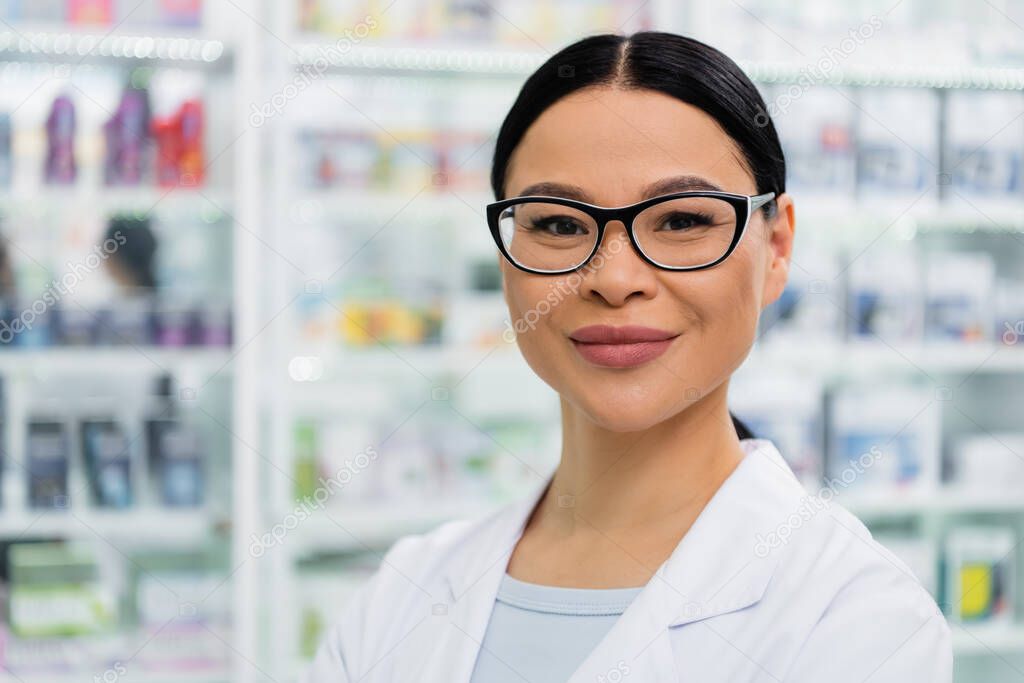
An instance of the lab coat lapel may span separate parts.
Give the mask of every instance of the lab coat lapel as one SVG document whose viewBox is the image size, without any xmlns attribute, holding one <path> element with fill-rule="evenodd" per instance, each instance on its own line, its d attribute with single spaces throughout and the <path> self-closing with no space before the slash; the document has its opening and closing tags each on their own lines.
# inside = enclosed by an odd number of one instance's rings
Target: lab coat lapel
<svg viewBox="0 0 1024 683">
<path fill-rule="evenodd" d="M 746 456 L 715 494 L 673 552 L 573 675 L 568 683 L 617 680 L 626 674 L 633 680 L 652 681 L 679 681 L 679 676 L 671 641 L 672 629 L 747 607 L 761 599 L 778 561 L 779 553 L 757 554 L 755 539 L 778 523 L 779 503 L 799 496 L 799 486 L 786 463 L 770 441 L 763 439 L 741 440 Z"/>
<path fill-rule="evenodd" d="M 569 679 L 568 683 L 592 683 L 596 681 L 611 681 L 625 679 L 657 683 L 663 681 L 678 681 L 679 677 L 668 635 L 666 616 L 679 599 L 670 588 L 660 583 L 658 578 L 654 577 L 627 608 L 601 641 Z M 664 604 L 662 600 L 668 600 L 670 604 Z"/>
<path fill-rule="evenodd" d="M 508 508 L 486 520 L 482 528 L 473 537 L 473 541 L 454 551 L 445 578 L 446 602 L 435 605 L 435 609 L 446 609 L 449 619 L 439 635 L 434 649 L 417 680 L 427 683 L 450 683 L 454 681 L 469 681 L 482 643 L 501 581 L 506 571 L 511 554 L 523 531 L 530 514 L 548 487 L 552 478 L 549 473 L 528 494 Z"/>
<path fill-rule="evenodd" d="M 802 493 L 790 469 L 771 441 L 764 439 L 741 440 L 746 456 L 720 487 L 672 553 L 567 682 L 584 683 L 618 680 L 627 672 L 633 681 L 679 681 L 671 639 L 672 629 L 747 607 L 761 599 L 779 558 L 779 552 L 760 557 L 755 550 L 755 539 L 780 523 L 779 510 L 791 511 Z M 487 519 L 467 543 L 453 550 L 444 575 L 446 602 L 435 605 L 436 609 L 447 609 L 449 620 L 434 640 L 418 680 L 428 683 L 469 681 L 509 558 L 531 513 L 551 482 L 549 474 L 524 499 Z"/>
</svg>

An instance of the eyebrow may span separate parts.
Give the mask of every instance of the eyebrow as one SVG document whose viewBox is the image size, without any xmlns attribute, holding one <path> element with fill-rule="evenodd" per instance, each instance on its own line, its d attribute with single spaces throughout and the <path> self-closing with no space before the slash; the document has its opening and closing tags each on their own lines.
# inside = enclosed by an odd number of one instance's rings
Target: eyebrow
<svg viewBox="0 0 1024 683">
<path fill-rule="evenodd" d="M 644 187 L 642 193 L 642 199 L 678 192 L 691 191 L 723 191 L 719 186 L 703 177 L 695 175 L 681 175 L 653 182 Z M 571 199 L 588 203 L 595 203 L 589 194 L 583 189 L 574 185 L 555 182 L 539 182 L 530 185 L 523 189 L 518 196 L 553 196 Z"/>
</svg>

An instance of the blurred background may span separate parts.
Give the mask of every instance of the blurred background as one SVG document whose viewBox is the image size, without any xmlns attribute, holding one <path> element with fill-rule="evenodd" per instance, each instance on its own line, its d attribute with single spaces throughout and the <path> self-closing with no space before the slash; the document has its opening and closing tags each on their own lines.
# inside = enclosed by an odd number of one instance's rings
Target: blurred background
<svg viewBox="0 0 1024 683">
<path fill-rule="evenodd" d="M 701 38 L 738 61 L 760 88 L 783 139 L 798 219 L 791 281 L 782 299 L 764 314 L 756 346 L 730 386 L 731 408 L 757 435 L 773 439 L 811 493 L 827 489 L 907 563 L 944 608 L 953 628 L 957 682 L 1024 680 L 1024 598 L 1020 597 L 1024 514 L 1024 0 L 698 3 L 638 0 L 0 0 L 0 681 L 294 681 L 334 616 L 396 538 L 454 517 L 482 514 L 518 496 L 555 466 L 560 446 L 557 397 L 525 365 L 510 334 L 493 244 L 483 216 L 494 135 L 524 78 L 552 53 L 588 33 L 663 29 Z M 848 477 L 869 451 L 886 457 Z"/>
</svg>

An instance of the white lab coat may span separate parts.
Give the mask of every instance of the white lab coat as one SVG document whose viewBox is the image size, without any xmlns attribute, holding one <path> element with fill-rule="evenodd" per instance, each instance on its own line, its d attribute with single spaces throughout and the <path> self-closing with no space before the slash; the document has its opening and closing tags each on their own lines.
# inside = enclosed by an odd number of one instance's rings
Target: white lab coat
<svg viewBox="0 0 1024 683">
<path fill-rule="evenodd" d="M 666 561 L 575 672 L 568 683 L 677 682 L 949 683 L 952 679 L 951 632 L 936 604 L 903 562 L 875 541 L 860 520 L 838 505 L 842 490 L 825 506 L 826 495 L 809 498 L 772 442 L 763 438 L 741 440 L 746 456 L 716 493 Z M 481 519 L 450 521 L 425 534 L 402 537 L 387 552 L 379 569 L 343 608 L 302 680 L 308 683 L 391 682 L 468 683 L 502 575 L 531 510 L 550 482 L 547 476 L 529 495 Z"/>
</svg>

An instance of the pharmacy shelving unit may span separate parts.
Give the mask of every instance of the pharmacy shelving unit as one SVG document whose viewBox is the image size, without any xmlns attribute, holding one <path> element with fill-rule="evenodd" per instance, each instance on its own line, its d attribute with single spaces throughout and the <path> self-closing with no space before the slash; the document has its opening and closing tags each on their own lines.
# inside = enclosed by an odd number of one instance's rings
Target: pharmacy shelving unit
<svg viewBox="0 0 1024 683">
<path fill-rule="evenodd" d="M 287 91 L 285 85 L 301 82 L 304 91 L 310 74 L 309 91 L 329 91 L 329 101 L 311 100 L 309 92 L 284 103 L 281 113 L 268 122 L 271 159 L 270 202 L 271 230 L 266 239 L 283 253 L 281 258 L 269 258 L 267 272 L 271 284 L 267 311 L 292 311 L 295 296 L 323 290 L 338 262 L 325 271 L 310 267 L 295 243 L 305 246 L 298 234 L 310 218 L 370 215 L 382 226 L 390 216 L 464 224 L 477 224 L 479 207 L 486 199 L 482 191 L 444 192 L 339 190 L 316 193 L 303 189 L 297 178 L 297 135 L 315 110 L 329 107 L 353 129 L 375 130 L 377 114 L 364 110 L 364 98 L 347 86 L 386 74 L 393 77 L 389 86 L 394 93 L 419 84 L 419 92 L 459 87 L 471 90 L 497 78 L 502 88 L 495 109 L 508 104 L 520 79 L 543 59 L 536 51 L 438 48 L 415 52 L 392 66 L 396 51 L 358 44 L 339 50 L 331 39 L 297 34 L 296 2 L 278 3 L 268 25 L 275 36 L 276 70 L 270 71 L 267 101 Z M 386 411 L 391 387 L 401 393 L 414 385 L 428 399 L 469 373 L 478 376 L 522 376 L 525 367 L 519 353 L 506 344 L 497 349 L 466 345 L 376 347 L 352 352 L 304 345 L 297 337 L 296 320 L 273 328 L 261 414 L 266 417 L 266 438 L 273 465 L 264 467 L 268 504 L 262 531 L 284 524 L 294 506 L 296 448 L 293 436 L 296 419 L 304 416 L 364 414 L 375 407 Z M 300 563 L 324 553 L 378 553 L 400 534 L 426 529 L 449 518 L 480 515 L 493 505 L 479 500 L 435 500 L 402 503 L 349 504 L 312 515 L 287 533 L 283 543 L 267 551 L 260 559 L 264 584 L 276 598 L 264 608 L 265 670 L 278 681 L 293 680 L 302 664 L 299 652 L 300 633 L 307 627 L 299 620 L 300 588 Z M 536 386 L 511 402 L 537 418 L 554 414 L 550 396 Z M 317 358 L 316 382 L 288 372 L 297 358 Z M 353 369 L 383 390 L 375 392 L 353 388 Z M 401 431 L 402 416 L 394 415 L 393 431 Z M 324 51 L 334 57 L 322 72 Z M 425 54 L 438 63 L 425 68 Z M 333 592 L 322 600 L 332 602 Z"/>
<path fill-rule="evenodd" d="M 410 382 L 423 383 L 424 391 L 448 387 L 471 375 L 483 385 L 502 386 L 502 397 L 474 394 L 468 403 L 495 403 L 494 411 L 521 410 L 541 422 L 557 408 L 511 345 L 500 341 L 493 348 L 452 344 L 419 347 L 383 346 L 365 350 L 339 350 L 340 343 L 314 346 L 299 340 L 297 320 L 272 328 L 259 407 L 269 456 L 261 489 L 270 501 L 260 521 L 260 534 L 283 524 L 297 503 L 294 494 L 297 451 L 293 429 L 297 418 L 312 415 L 363 415 L 370 405 L 387 403 L 388 392 L 401 393 Z M 339 51 L 331 39 L 298 34 L 294 3 L 281 2 L 268 19 L 273 57 L 263 102 L 283 93 L 287 83 L 303 85 L 294 91 L 335 89 L 332 113 L 351 127 L 379 131 L 388 127 L 372 115 L 374 89 L 358 90 L 359 84 L 372 80 L 411 94 L 423 90 L 490 88 L 510 103 L 522 80 L 549 56 L 543 50 L 458 43 L 382 45 L 358 41 Z M 265 311 L 286 319 L 297 297 L 324 292 L 323 274 L 301 266 L 295 228 L 309 222 L 309 217 L 366 215 L 386 228 L 397 215 L 420 224 L 437 214 L 464 228 L 458 239 L 482 250 L 489 247 L 479 207 L 491 198 L 482 194 L 397 192 L 342 188 L 313 196 L 298 181 L 297 135 L 323 101 L 295 95 L 266 124 L 269 144 L 268 242 L 282 253 L 265 259 L 270 290 Z M 374 558 L 400 535 L 427 529 L 448 518 L 481 515 L 499 503 L 446 499 L 405 504 L 338 504 L 295 523 L 281 542 L 260 558 L 261 585 L 275 596 L 263 610 L 264 667 L 277 681 L 292 680 L 299 666 L 299 639 L 305 627 L 298 618 L 299 566 L 305 559 L 323 554 L 368 553 Z M 942 377 L 993 376 L 1019 379 L 1024 373 L 1024 348 L 1010 348 L 995 341 L 967 345 L 955 343 L 897 345 L 833 342 L 796 350 L 768 343 L 755 345 L 746 366 L 765 367 L 817 378 L 825 385 L 865 375 L 884 377 L 921 369 Z M 1024 496 L 979 496 L 943 491 L 925 495 L 845 498 L 841 501 L 873 526 L 908 520 L 924 533 L 939 537 L 951 520 L 979 517 L 1008 520 L 1019 529 L 1024 522 Z M 814 87 L 925 89 L 944 101 L 943 93 L 952 89 L 1024 91 L 1024 71 L 998 69 L 889 69 L 876 67 L 839 70 Z M 983 220 L 965 207 L 925 202 L 893 232 L 908 239 L 920 232 L 975 230 L 989 234 L 1024 234 L 1024 208 L 1013 204 Z M 994 661 L 1024 655 L 1024 627 L 955 629 L 957 657 Z M 800 63 L 741 62 L 745 70 L 764 89 L 794 85 L 802 75 Z M 801 203 L 800 216 L 851 214 L 865 203 L 851 197 L 832 202 L 815 200 L 810 193 Z M 865 245 L 864 231 L 836 230 L 831 248 Z M 653 2 L 654 26 L 672 26 L 673 6 Z M 363 392 L 352 378 L 376 378 L 377 392 Z M 958 680 L 978 680 L 958 663 Z"/>
<path fill-rule="evenodd" d="M 237 537 L 249 533 L 256 500 L 245 484 L 254 480 L 255 463 L 239 454 L 238 443 L 255 442 L 254 412 L 249 401 L 255 359 L 249 349 L 258 329 L 254 297 L 236 295 L 257 289 L 256 252 L 261 248 L 254 234 L 259 228 L 259 174 L 255 172 L 259 140 L 248 132 L 247 107 L 259 80 L 260 27 L 247 21 L 224 21 L 235 10 L 230 3 L 206 2 L 201 32 L 170 28 L 160 33 L 120 26 L 87 28 L 2 22 L 0 26 L 0 68 L 7 77 L 32 76 L 42 67 L 58 80 L 99 73 L 122 77 L 137 67 L 200 81 L 207 112 L 206 156 L 209 183 L 200 187 L 160 188 L 107 188 L 79 180 L 74 186 L 59 189 L 42 185 L 0 192 L 0 205 L 4 214 L 38 209 L 108 215 L 112 211 L 216 213 L 219 219 L 214 226 L 236 267 L 228 272 L 232 307 L 232 344 L 224 347 L 76 347 L 6 348 L 0 351 L 0 375 L 3 379 L 5 478 L 25 479 L 19 467 L 25 447 L 24 423 L 41 383 L 86 382 L 102 386 L 103 380 L 134 380 L 150 389 L 158 377 L 173 377 L 176 392 L 173 399 L 203 415 L 201 427 L 209 437 L 208 487 L 203 507 L 174 509 L 148 505 L 121 512 L 71 504 L 71 510 L 40 511 L 28 508 L 23 496 L 5 500 L 0 523 L 0 541 L 7 543 L 25 538 L 86 540 L 116 558 L 137 549 L 184 552 L 213 547 L 228 561 L 221 577 L 234 627 L 214 636 L 223 655 L 224 667 L 181 671 L 174 664 L 162 671 L 133 666 L 131 650 L 113 654 L 131 677 L 150 681 L 222 683 L 250 680 L 254 653 L 244 645 L 252 619 L 245 612 L 255 591 L 250 569 L 236 561 Z M 78 670 L 0 673 L 0 681 L 26 683 L 100 679 L 115 675 L 80 661 Z M 126 636 L 135 637 L 129 625 Z M 81 97 L 96 96 L 86 90 Z"/>
</svg>

